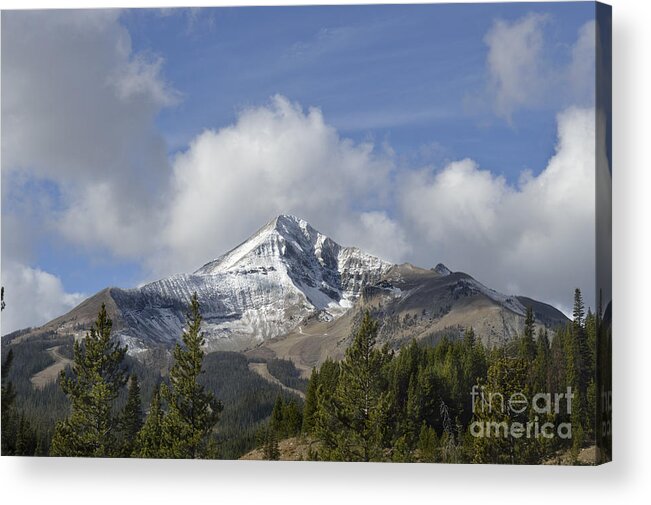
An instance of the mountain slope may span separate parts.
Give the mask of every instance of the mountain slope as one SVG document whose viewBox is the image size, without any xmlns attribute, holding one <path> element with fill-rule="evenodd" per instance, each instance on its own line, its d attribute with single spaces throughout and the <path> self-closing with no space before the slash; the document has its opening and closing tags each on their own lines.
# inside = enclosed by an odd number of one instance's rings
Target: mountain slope
<svg viewBox="0 0 651 505">
<path fill-rule="evenodd" d="M 179 274 L 132 289 L 109 288 L 95 295 L 70 312 L 39 329 L 81 335 L 92 322 L 101 303 L 106 303 L 115 322 L 116 332 L 129 347 L 129 353 L 136 354 L 154 345 L 170 345 L 180 337 L 184 323 L 186 307 L 193 292 L 197 292 L 201 304 L 207 343 L 209 350 L 242 350 L 290 330 L 306 317 L 315 314 L 325 320 L 336 318 L 352 306 L 365 286 L 376 283 L 392 265 L 355 248 L 341 246 L 296 217 L 281 215 L 269 222 L 242 244 L 191 274 Z"/>
<path fill-rule="evenodd" d="M 243 243 L 190 274 L 179 274 L 132 289 L 107 288 L 88 299 L 70 312 L 31 332 L 82 336 L 95 318 L 101 303 L 106 304 L 117 334 L 129 347 L 129 354 L 136 355 L 156 347 L 168 347 L 179 339 L 185 322 L 186 307 L 193 292 L 197 292 L 201 305 L 208 350 L 247 350 L 256 355 L 289 357 L 305 370 L 331 356 L 340 358 L 357 319 L 363 310 L 369 309 L 383 321 L 379 339 L 397 347 L 413 337 L 424 338 L 445 330 L 472 326 L 486 345 L 499 344 L 515 336 L 522 329 L 526 304 L 534 307 L 538 323 L 551 326 L 565 320 L 565 316 L 546 304 L 522 297 L 507 296 L 486 287 L 467 274 L 449 271 L 443 264 L 429 270 L 409 265 L 393 265 L 353 247 L 343 247 L 299 218 L 282 214 L 269 222 Z"/>
<path fill-rule="evenodd" d="M 366 309 L 381 321 L 378 338 L 379 344 L 386 343 L 396 350 L 412 339 L 434 341 L 444 335 L 455 337 L 471 326 L 484 344 L 490 347 L 507 342 L 523 332 L 526 307 L 533 306 L 537 327 L 554 328 L 568 320 L 563 313 L 549 305 L 523 297 L 510 297 L 488 288 L 467 274 L 460 272 L 452 272 L 441 264 L 430 270 L 404 264 L 392 266 L 377 284 L 367 286 L 354 307 L 337 320 L 322 321 L 312 318 L 285 335 L 271 339 L 248 352 L 249 356 L 267 359 L 278 357 L 292 360 L 306 377 L 312 368 L 319 365 L 327 358 L 341 359 L 350 342 L 352 332 Z"/>
</svg>

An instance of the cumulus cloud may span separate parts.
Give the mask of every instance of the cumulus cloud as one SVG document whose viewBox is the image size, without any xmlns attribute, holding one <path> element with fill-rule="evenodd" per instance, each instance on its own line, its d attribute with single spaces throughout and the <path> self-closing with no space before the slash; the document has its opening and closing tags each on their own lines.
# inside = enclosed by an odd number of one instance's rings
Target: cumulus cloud
<svg viewBox="0 0 651 505">
<path fill-rule="evenodd" d="M 18 263 L 2 264 L 2 285 L 6 286 L 5 297 L 6 307 L 2 314 L 2 326 L 1 330 L 3 335 L 12 331 L 30 326 L 38 326 L 66 312 L 78 304 L 84 299 L 85 295 L 78 293 L 67 293 L 58 277 L 50 273 Z"/>
<path fill-rule="evenodd" d="M 97 11 L 5 13 L 2 18 L 3 59 L 2 133 L 2 277 L 13 312 L 3 313 L 3 332 L 27 325 L 32 326 L 63 313 L 80 299 L 78 294 L 65 292 L 60 279 L 31 265 L 34 236 L 49 232 L 75 246 L 138 260 L 152 277 L 193 270 L 246 239 L 257 228 L 280 212 L 299 215 L 343 245 L 354 245 L 393 262 L 408 261 L 426 267 L 442 261 L 502 291 L 525 294 L 562 305 L 575 286 L 588 287 L 594 271 L 594 110 L 570 108 L 558 116 L 558 146 L 546 168 L 537 177 L 525 171 L 516 186 L 465 158 L 436 171 L 403 167 L 390 147 L 343 138 L 316 107 L 306 109 L 282 96 L 274 96 L 268 104 L 241 110 L 235 123 L 220 129 L 208 129 L 193 139 L 185 151 L 170 160 L 153 120 L 162 108 L 172 106 L 182 97 L 162 78 L 163 61 L 154 55 L 136 54 L 116 11 Z M 497 22 L 486 37 L 493 87 L 499 112 L 507 117 L 520 107 L 529 107 L 548 92 L 542 84 L 547 67 L 534 63 L 542 57 L 544 17 L 531 15 L 513 23 Z M 581 31 L 562 77 L 577 96 L 589 93 L 584 85 L 592 70 L 584 61 L 591 53 L 591 29 L 587 24 Z"/>
<path fill-rule="evenodd" d="M 570 104 L 588 105 L 594 102 L 595 60 L 595 21 L 588 21 L 579 29 L 576 42 L 556 61 L 549 56 L 553 51 L 545 41 L 545 26 L 549 20 L 549 15 L 530 13 L 525 16 L 512 22 L 500 19 L 496 20 L 484 39 L 487 48 L 488 91 L 493 100 L 495 113 L 511 122 L 514 113 L 520 109 L 527 109 L 550 105 L 566 107 Z M 561 63 L 565 58 L 569 63 Z"/>
<path fill-rule="evenodd" d="M 2 120 L 3 128 L 2 149 L 3 183 L 12 172 L 20 171 L 36 180 L 47 180 L 57 185 L 60 201 L 51 211 L 63 235 L 71 241 L 124 256 L 136 257 L 142 253 L 141 237 L 134 231 L 158 226 L 158 202 L 166 187 L 170 172 L 165 145 L 153 122 L 160 109 L 176 102 L 180 96 L 161 77 L 162 60 L 156 56 L 134 53 L 128 31 L 119 23 L 119 11 L 109 10 L 53 11 L 7 12 L 2 15 Z M 100 224 L 105 220 L 112 220 L 105 230 Z"/>
<path fill-rule="evenodd" d="M 343 244 L 356 246 L 394 262 L 408 261 L 427 267 L 442 261 L 454 269 L 466 271 L 495 288 L 514 294 L 527 294 L 564 308 L 575 286 L 585 289 L 587 300 L 592 300 L 591 284 L 594 273 L 594 109 L 570 108 L 558 115 L 558 137 L 556 152 L 538 176 L 523 170 L 518 184 L 512 184 L 468 158 L 453 162 L 438 171 L 397 168 L 390 150 L 344 140 L 325 120 L 319 109 L 306 109 L 278 95 L 267 105 L 242 111 L 236 123 L 224 129 L 204 131 L 173 163 L 174 175 L 163 253 L 155 258 L 157 272 L 189 271 L 246 239 L 252 231 L 278 213 L 291 213 L 301 216 Z"/>
<path fill-rule="evenodd" d="M 260 225 L 279 213 L 292 213 L 305 218 L 340 240 L 360 246 L 373 245 L 378 238 L 372 232 L 392 226 L 389 218 L 378 213 L 364 214 L 385 208 L 389 194 L 387 182 L 393 166 L 390 157 L 367 143 L 358 144 L 340 137 L 335 129 L 327 124 L 320 110 L 315 108 L 306 110 L 282 96 L 275 96 L 268 105 L 242 110 L 235 124 L 220 130 L 207 130 L 192 141 L 188 150 L 177 156 L 173 164 L 174 175 L 171 190 L 169 218 L 164 231 L 166 254 L 158 259 L 158 269 L 175 271 L 194 268 L 237 244 Z M 361 233 L 350 226 L 351 220 L 361 224 L 369 233 Z M 398 260 L 404 251 L 398 246 L 390 252 Z"/>
<path fill-rule="evenodd" d="M 3 332 L 21 325 L 34 325 L 60 313 L 78 300 L 78 295 L 66 293 L 57 277 L 33 267 L 33 250 L 40 236 L 49 234 L 75 247 L 86 247 L 90 252 L 140 259 L 158 245 L 153 240 L 143 240 L 146 232 L 162 227 L 160 207 L 171 173 L 164 141 L 153 121 L 160 110 L 177 102 L 181 97 L 162 77 L 163 62 L 157 55 L 134 53 L 129 34 L 119 20 L 119 10 L 90 10 L 86 11 L 35 11 L 5 12 L 2 17 L 2 281 L 13 301 L 3 316 Z"/>
<path fill-rule="evenodd" d="M 497 113 L 509 119 L 516 108 L 537 103 L 542 98 L 545 78 L 547 73 L 543 68 L 543 26 L 548 17 L 538 14 L 530 14 L 512 23 L 502 20 L 496 20 L 493 26 L 484 39 L 489 49 L 487 59 L 491 86 L 495 96 L 495 105 Z"/>
<path fill-rule="evenodd" d="M 596 43 L 596 22 L 593 20 L 584 24 L 579 30 L 577 41 L 571 48 L 571 60 L 567 70 L 567 78 L 570 84 L 574 99 L 583 102 L 585 101 L 594 102 L 595 96 Z"/>
<path fill-rule="evenodd" d="M 407 177 L 400 191 L 400 206 L 408 236 L 415 252 L 413 261 L 427 265 L 441 260 L 453 269 L 467 271 L 492 287 L 511 293 L 524 294 L 564 306 L 575 287 L 583 288 L 590 305 L 593 301 L 595 230 L 595 109 L 571 108 L 558 115 L 558 140 L 555 154 L 540 175 L 524 174 L 519 185 L 508 185 L 504 179 L 478 167 L 471 159 L 454 162 L 437 172 L 421 170 Z"/>
<path fill-rule="evenodd" d="M 399 263 L 408 259 L 413 251 L 402 224 L 396 219 L 390 217 L 386 211 L 370 211 L 350 216 L 347 220 L 343 220 L 336 229 L 337 237 L 341 237 L 345 245 L 355 245 L 370 253 L 392 262 Z"/>
</svg>

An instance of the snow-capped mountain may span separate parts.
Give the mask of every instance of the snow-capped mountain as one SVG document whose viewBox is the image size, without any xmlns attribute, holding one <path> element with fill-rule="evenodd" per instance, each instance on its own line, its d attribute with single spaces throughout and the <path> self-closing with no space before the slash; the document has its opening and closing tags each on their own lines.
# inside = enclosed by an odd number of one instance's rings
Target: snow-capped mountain
<svg viewBox="0 0 651 505">
<path fill-rule="evenodd" d="M 289 215 L 280 215 L 269 222 L 243 243 L 191 274 L 179 274 L 132 289 L 111 288 L 108 293 L 114 304 L 117 333 L 129 347 L 131 353 L 148 348 L 151 342 L 165 343 L 174 341 L 181 335 L 189 299 L 197 291 L 201 306 L 208 349 L 241 350 L 291 330 L 306 317 L 315 315 L 325 320 L 337 317 L 353 305 L 364 286 L 377 282 L 392 265 L 353 247 L 343 247 L 314 229 L 304 220 Z"/>
<path fill-rule="evenodd" d="M 186 312 L 190 298 L 195 291 L 200 301 L 208 350 L 247 350 L 269 341 L 277 342 L 293 335 L 301 341 L 302 357 L 309 350 L 325 355 L 350 331 L 354 314 L 370 305 L 382 318 L 418 320 L 421 333 L 449 326 L 474 325 L 480 337 L 490 342 L 511 338 L 523 323 L 526 304 L 536 304 L 537 317 L 544 324 L 562 320 L 565 316 L 548 305 L 519 297 L 507 296 L 484 286 L 467 274 L 451 271 L 441 264 L 430 270 L 407 265 L 393 265 L 354 247 L 343 247 L 313 228 L 304 220 L 289 215 L 280 215 L 266 224 L 243 243 L 192 273 L 175 275 L 132 289 L 107 288 L 88 299 L 70 312 L 33 331 L 35 333 L 51 332 L 82 337 L 94 319 L 101 304 L 105 304 L 114 322 L 115 333 L 129 346 L 129 353 L 134 355 L 160 345 L 166 347 L 180 339 L 186 320 Z M 402 328 L 406 338 L 414 332 L 415 323 L 411 322 L 409 328 Z M 332 328 L 319 333 L 320 326 Z"/>
</svg>

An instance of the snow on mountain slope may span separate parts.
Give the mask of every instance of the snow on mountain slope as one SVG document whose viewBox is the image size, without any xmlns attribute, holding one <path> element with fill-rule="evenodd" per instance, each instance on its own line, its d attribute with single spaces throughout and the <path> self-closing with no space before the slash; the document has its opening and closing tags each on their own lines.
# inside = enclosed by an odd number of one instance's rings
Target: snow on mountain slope
<svg viewBox="0 0 651 505">
<path fill-rule="evenodd" d="M 191 294 L 196 291 L 201 303 L 208 348 L 242 349 L 291 330 L 307 316 L 317 314 L 325 320 L 337 317 L 348 309 L 358 298 L 364 286 L 377 282 L 392 265 L 355 248 L 342 247 L 310 226 L 307 222 L 292 216 L 281 215 L 269 222 L 245 242 L 191 274 L 176 275 L 130 290 L 112 290 L 113 297 L 121 311 L 123 323 L 118 333 L 133 347 L 145 347 L 144 341 L 151 340 L 163 343 L 178 338 L 184 323 L 184 311 Z"/>
<path fill-rule="evenodd" d="M 352 306 L 357 311 L 377 295 L 386 316 L 395 319 L 397 314 L 439 319 L 445 314 L 457 317 L 450 324 L 488 325 L 498 341 L 514 333 L 524 319 L 525 304 L 536 303 L 538 312 L 545 313 L 549 324 L 559 320 L 559 315 L 544 304 L 525 298 L 504 295 L 485 286 L 467 274 L 451 271 L 441 264 L 430 270 L 407 264 L 393 265 L 353 247 L 343 247 L 313 228 L 303 220 L 289 215 L 281 215 L 266 224 L 247 240 L 230 251 L 189 274 L 179 274 L 132 289 L 107 288 L 86 300 L 70 312 L 31 332 L 38 333 L 70 334 L 81 339 L 94 320 L 101 304 L 105 304 L 114 321 L 114 331 L 129 347 L 129 353 L 135 355 L 158 346 L 168 347 L 179 339 L 186 323 L 186 311 L 192 294 L 196 292 L 200 300 L 207 350 L 245 350 L 294 332 L 298 338 L 305 338 L 300 329 L 316 324 L 330 325 L 349 318 Z M 468 319 L 468 310 L 459 308 L 470 300 L 491 300 L 486 307 L 497 314 L 495 321 L 515 321 L 508 325 Z M 325 334 L 310 340 L 309 345 L 316 350 L 326 345 Z M 348 331 L 351 325 L 342 323 L 341 327 Z M 339 343 L 341 338 L 333 333 L 332 337 Z"/>
</svg>

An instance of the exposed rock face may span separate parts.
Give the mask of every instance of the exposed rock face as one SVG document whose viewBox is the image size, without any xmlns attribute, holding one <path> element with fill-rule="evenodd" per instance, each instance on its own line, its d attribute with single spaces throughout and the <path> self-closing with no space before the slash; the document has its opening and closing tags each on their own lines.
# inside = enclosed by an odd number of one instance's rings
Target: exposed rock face
<svg viewBox="0 0 651 505">
<path fill-rule="evenodd" d="M 179 339 L 185 323 L 186 310 L 192 293 L 196 292 L 200 301 L 208 350 L 247 350 L 268 342 L 267 352 L 296 358 L 293 354 L 271 350 L 278 342 L 293 338 L 302 341 L 317 358 L 299 361 L 307 366 L 325 355 L 336 355 L 328 342 L 334 338 L 340 348 L 351 328 L 355 316 L 364 308 L 371 308 L 386 321 L 382 336 L 399 343 L 411 335 L 418 337 L 449 326 L 473 326 L 479 337 L 489 344 L 498 343 L 514 336 L 524 323 L 525 305 L 533 305 L 539 324 L 552 325 L 565 319 L 562 313 L 543 303 L 528 299 L 504 295 L 486 287 L 467 274 L 451 271 L 441 263 L 429 271 L 410 265 L 393 265 L 354 247 L 343 247 L 299 218 L 281 215 L 269 222 L 243 243 L 190 274 L 179 274 L 132 289 L 108 288 L 91 297 L 67 314 L 34 331 L 82 336 L 95 318 L 99 307 L 104 303 L 113 319 L 116 333 L 129 347 L 129 352 L 135 355 L 152 347 L 169 346 Z"/>
</svg>

